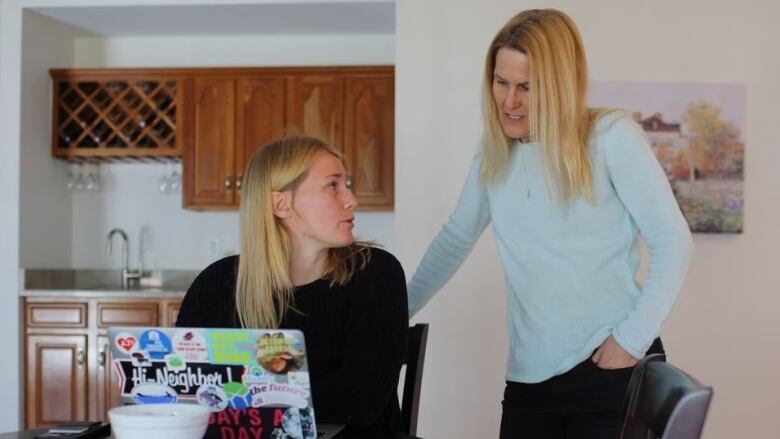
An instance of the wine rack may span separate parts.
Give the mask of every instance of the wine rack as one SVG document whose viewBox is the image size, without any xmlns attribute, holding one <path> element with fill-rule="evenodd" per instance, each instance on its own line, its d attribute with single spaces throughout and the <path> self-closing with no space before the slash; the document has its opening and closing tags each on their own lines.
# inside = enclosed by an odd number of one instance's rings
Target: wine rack
<svg viewBox="0 0 780 439">
<path fill-rule="evenodd" d="M 53 108 L 52 147 L 54 156 L 72 159 L 84 157 L 109 159 L 116 158 L 153 158 L 181 157 L 183 148 L 180 130 L 183 111 L 181 81 L 179 77 L 162 74 L 124 74 L 120 71 L 102 70 L 98 73 L 80 71 L 52 70 L 53 88 Z"/>
</svg>

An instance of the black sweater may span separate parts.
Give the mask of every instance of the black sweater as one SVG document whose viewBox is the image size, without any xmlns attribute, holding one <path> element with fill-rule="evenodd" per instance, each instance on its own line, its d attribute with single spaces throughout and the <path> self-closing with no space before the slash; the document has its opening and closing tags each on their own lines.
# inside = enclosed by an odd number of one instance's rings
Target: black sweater
<svg viewBox="0 0 780 439">
<path fill-rule="evenodd" d="M 294 306 L 297 311 L 287 311 L 279 327 L 301 330 L 305 337 L 315 413 L 318 422 L 368 426 L 378 430 L 397 430 L 401 428 L 401 417 L 397 393 L 400 368 L 406 356 L 408 341 L 408 317 L 406 285 L 403 269 L 391 253 L 372 247 L 370 260 L 364 269 L 356 273 L 347 285 L 330 287 L 328 280 L 321 279 L 296 288 L 294 294 Z M 187 292 L 181 306 L 176 325 L 182 327 L 240 327 L 235 304 L 235 290 L 238 255 L 216 261 L 199 274 Z"/>
</svg>

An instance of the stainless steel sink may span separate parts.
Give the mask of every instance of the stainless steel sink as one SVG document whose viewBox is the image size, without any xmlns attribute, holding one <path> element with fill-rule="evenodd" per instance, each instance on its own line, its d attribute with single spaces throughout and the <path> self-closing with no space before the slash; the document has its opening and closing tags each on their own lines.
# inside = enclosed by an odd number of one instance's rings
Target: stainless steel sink
<svg viewBox="0 0 780 439">
<path fill-rule="evenodd" d="M 24 283 L 21 290 L 82 290 L 119 291 L 186 291 L 199 271 L 179 270 L 167 270 L 152 272 L 145 272 L 141 280 L 126 288 L 122 288 L 122 270 L 61 269 L 24 269 L 22 278 Z"/>
</svg>

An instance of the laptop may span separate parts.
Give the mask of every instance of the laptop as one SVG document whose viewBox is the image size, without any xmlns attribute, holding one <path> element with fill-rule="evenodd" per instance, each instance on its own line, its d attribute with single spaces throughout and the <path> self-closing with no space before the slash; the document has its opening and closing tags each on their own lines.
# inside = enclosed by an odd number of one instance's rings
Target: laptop
<svg viewBox="0 0 780 439">
<path fill-rule="evenodd" d="M 338 425 L 317 426 L 315 420 L 304 338 L 299 330 L 197 328 L 130 327 L 110 327 L 108 333 L 112 360 L 111 365 L 117 378 L 121 400 L 126 404 L 183 403 L 202 405 L 212 411 L 205 439 L 232 439 L 246 437 L 261 439 L 325 439 L 334 437 L 344 426 Z"/>
</svg>

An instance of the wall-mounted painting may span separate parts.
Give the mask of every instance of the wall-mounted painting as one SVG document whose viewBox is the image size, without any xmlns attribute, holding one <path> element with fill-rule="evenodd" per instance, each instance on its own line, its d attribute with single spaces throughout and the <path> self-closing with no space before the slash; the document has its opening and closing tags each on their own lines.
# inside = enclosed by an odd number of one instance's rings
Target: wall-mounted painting
<svg viewBox="0 0 780 439">
<path fill-rule="evenodd" d="M 746 95 L 744 86 L 735 84 L 662 83 L 644 82 L 594 82 L 591 86 L 589 102 L 592 107 L 618 107 L 627 110 L 644 130 L 655 154 L 669 178 L 679 205 L 693 232 L 712 233 L 741 233 L 743 229 L 743 199 Z"/>
</svg>

